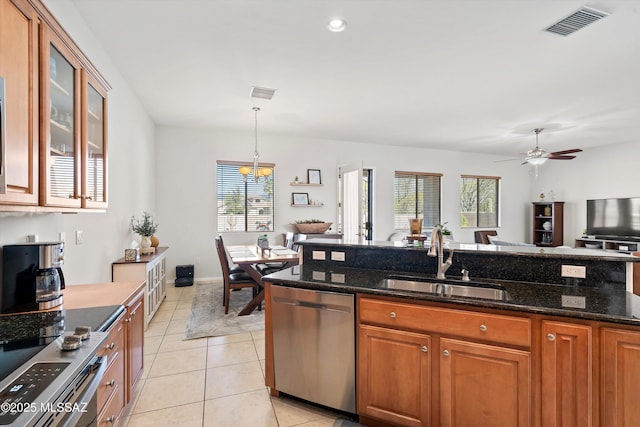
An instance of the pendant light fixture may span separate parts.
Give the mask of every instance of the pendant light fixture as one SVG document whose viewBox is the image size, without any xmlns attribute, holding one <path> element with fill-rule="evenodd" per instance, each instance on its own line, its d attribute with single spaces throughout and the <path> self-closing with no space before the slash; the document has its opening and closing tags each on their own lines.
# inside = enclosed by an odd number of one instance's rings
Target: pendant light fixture
<svg viewBox="0 0 640 427">
<path fill-rule="evenodd" d="M 272 174 L 273 170 L 268 167 L 259 167 L 259 161 L 258 144 L 257 121 L 258 111 L 260 111 L 260 107 L 253 107 L 252 109 L 254 112 L 254 139 L 255 143 L 254 147 L 254 151 L 253 166 L 243 166 L 239 167 L 239 172 L 244 176 L 245 182 L 248 178 L 248 174 L 249 176 L 252 172 L 256 182 L 258 182 L 259 178 L 263 176 L 266 178 Z"/>
</svg>

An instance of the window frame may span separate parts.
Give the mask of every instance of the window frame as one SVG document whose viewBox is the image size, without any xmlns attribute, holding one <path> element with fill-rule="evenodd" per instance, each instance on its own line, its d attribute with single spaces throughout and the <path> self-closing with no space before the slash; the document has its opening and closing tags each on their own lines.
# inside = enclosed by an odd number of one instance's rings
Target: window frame
<svg viewBox="0 0 640 427">
<path fill-rule="evenodd" d="M 459 196 L 460 198 L 460 225 L 461 229 L 474 229 L 492 227 L 500 227 L 501 217 L 501 205 L 500 201 L 501 183 L 502 178 L 499 176 L 494 176 L 474 175 L 462 174 L 460 177 L 462 185 L 463 179 L 475 179 L 476 183 L 475 217 L 476 217 L 475 225 L 469 225 L 465 226 L 462 217 L 465 212 L 462 211 L 462 200 L 463 194 L 461 190 Z M 496 209 L 495 214 L 495 224 L 480 225 L 480 215 L 481 213 L 479 208 L 480 204 L 480 180 L 491 180 L 495 181 L 496 190 L 496 198 L 495 205 Z"/>
<path fill-rule="evenodd" d="M 396 197 L 397 195 L 396 191 L 397 181 L 398 178 L 414 178 L 415 182 L 416 195 L 413 218 L 422 218 L 423 220 L 422 229 L 431 228 L 441 223 L 442 221 L 442 173 L 426 172 L 402 171 L 394 171 L 394 187 L 393 194 L 394 210 L 393 214 L 394 218 L 394 230 L 409 230 L 409 222 L 407 221 L 403 224 L 399 226 L 395 207 L 397 201 Z M 438 213 L 437 211 L 438 221 L 433 224 L 427 224 L 424 220 L 424 209 L 420 214 L 418 180 L 424 177 L 438 177 Z M 424 192 L 423 194 L 423 205 L 424 203 Z"/>
<path fill-rule="evenodd" d="M 275 228 L 275 163 L 259 163 L 259 167 L 271 168 L 272 172 L 268 177 L 261 177 L 257 184 L 252 184 L 256 181 L 252 173 L 245 178 L 239 171 L 239 167 L 246 166 L 253 168 L 253 163 L 247 162 L 218 160 L 216 163 L 216 233 L 238 233 L 273 232 Z M 240 188 L 242 198 L 244 227 L 237 229 L 229 229 L 224 225 L 229 222 L 222 222 L 221 218 L 229 214 L 224 213 L 224 201 L 227 196 L 232 194 L 239 188 L 237 187 L 228 191 L 223 191 L 223 195 L 219 195 L 221 187 L 220 174 L 221 172 L 231 183 L 234 179 L 230 172 L 220 171 L 221 166 L 224 168 L 233 167 L 237 168 L 238 180 L 243 181 L 245 185 Z M 266 228 L 255 227 L 257 229 L 250 229 L 249 224 L 251 219 L 257 215 L 266 215 L 259 213 L 250 214 L 249 205 L 249 200 L 252 194 L 248 191 L 252 188 L 249 188 L 264 182 L 263 180 L 271 180 L 271 198 L 270 202 L 267 206 L 271 212 L 268 216 L 270 219 L 266 224 Z"/>
</svg>

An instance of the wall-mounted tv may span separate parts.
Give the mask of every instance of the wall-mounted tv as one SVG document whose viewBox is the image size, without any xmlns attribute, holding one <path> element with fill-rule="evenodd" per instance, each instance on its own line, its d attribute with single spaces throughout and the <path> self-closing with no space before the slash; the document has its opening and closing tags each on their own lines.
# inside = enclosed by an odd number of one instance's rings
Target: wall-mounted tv
<svg viewBox="0 0 640 427">
<path fill-rule="evenodd" d="M 587 235 L 594 235 L 599 238 L 636 239 L 640 239 L 640 197 L 638 198 L 624 198 L 587 200 Z"/>
</svg>

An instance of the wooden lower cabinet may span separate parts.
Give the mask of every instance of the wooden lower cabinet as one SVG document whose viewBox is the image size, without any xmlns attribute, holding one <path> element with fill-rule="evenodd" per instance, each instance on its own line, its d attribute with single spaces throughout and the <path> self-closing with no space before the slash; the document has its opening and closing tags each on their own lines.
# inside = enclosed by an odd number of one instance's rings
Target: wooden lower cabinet
<svg viewBox="0 0 640 427">
<path fill-rule="evenodd" d="M 602 358 L 601 366 L 602 376 L 601 401 L 602 406 L 601 413 L 601 426 L 622 427 L 635 427 L 640 425 L 640 405 L 637 400 L 640 395 L 640 332 L 603 328 L 601 332 Z"/>
<path fill-rule="evenodd" d="M 440 426 L 445 427 L 517 426 L 523 427 L 532 425 L 532 416 L 531 359 L 530 352 L 526 351 L 446 338 L 440 338 Z"/>
<path fill-rule="evenodd" d="M 588 427 L 593 425 L 593 388 L 592 361 L 593 357 L 592 346 L 592 327 L 588 325 L 582 325 L 556 321 L 542 320 L 541 325 L 541 341 L 540 345 L 541 355 L 541 425 L 547 427 Z"/>
<path fill-rule="evenodd" d="M 97 392 L 97 400 L 99 416 L 98 419 L 98 425 L 115 425 L 119 419 L 126 404 L 126 375 L 126 324 L 127 314 L 126 312 L 108 329 L 109 337 L 98 353 L 99 356 L 106 356 L 108 365 L 101 383 L 98 387 Z"/>
<path fill-rule="evenodd" d="M 363 325 L 359 329 L 358 378 L 358 406 L 360 414 L 402 426 L 429 426 L 430 412 L 431 374 L 430 337 L 427 335 Z"/>
<path fill-rule="evenodd" d="M 129 402 L 137 384 L 143 373 L 143 353 L 144 331 L 146 325 L 144 315 L 144 293 L 141 292 L 138 296 L 131 301 L 126 307 L 128 317 L 126 318 L 127 328 L 127 380 L 126 401 Z"/>
</svg>

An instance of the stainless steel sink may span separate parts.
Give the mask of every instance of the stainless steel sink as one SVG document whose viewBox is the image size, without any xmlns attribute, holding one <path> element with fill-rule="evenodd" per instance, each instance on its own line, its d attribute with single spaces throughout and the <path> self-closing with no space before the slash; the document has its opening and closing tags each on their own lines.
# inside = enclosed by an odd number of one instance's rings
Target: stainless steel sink
<svg viewBox="0 0 640 427">
<path fill-rule="evenodd" d="M 408 278 L 394 276 L 383 279 L 383 286 L 389 289 L 394 289 L 425 293 L 429 293 L 435 295 L 450 297 L 460 297 L 506 301 L 510 299 L 509 295 L 505 289 L 498 285 L 479 283 L 478 282 L 461 284 L 444 283 L 436 279 L 420 278 Z"/>
</svg>

